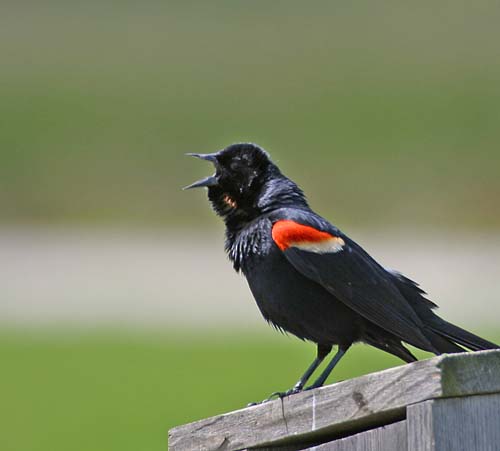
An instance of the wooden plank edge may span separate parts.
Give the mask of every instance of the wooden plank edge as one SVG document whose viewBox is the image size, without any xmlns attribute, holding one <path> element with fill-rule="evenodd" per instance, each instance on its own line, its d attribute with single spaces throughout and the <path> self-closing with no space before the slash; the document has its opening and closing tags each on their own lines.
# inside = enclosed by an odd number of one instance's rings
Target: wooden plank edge
<svg viewBox="0 0 500 451">
<path fill-rule="evenodd" d="M 442 374 L 442 397 L 453 397 L 475 395 L 500 392 L 500 350 L 486 350 L 474 352 L 455 354 L 446 354 L 442 356 L 438 364 Z"/>
</svg>

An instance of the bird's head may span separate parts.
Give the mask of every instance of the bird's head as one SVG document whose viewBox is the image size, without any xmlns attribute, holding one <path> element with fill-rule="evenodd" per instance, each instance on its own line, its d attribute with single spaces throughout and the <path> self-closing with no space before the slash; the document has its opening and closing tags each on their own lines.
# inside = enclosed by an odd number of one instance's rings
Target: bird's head
<svg viewBox="0 0 500 451">
<path fill-rule="evenodd" d="M 216 213 L 224 218 L 237 217 L 240 221 L 251 220 L 267 210 L 285 205 L 278 205 L 292 198 L 303 200 L 303 194 L 295 183 L 283 176 L 278 167 L 272 162 L 268 153 L 256 144 L 250 143 L 238 143 L 229 146 L 217 152 L 208 154 L 187 154 L 212 162 L 215 167 L 215 173 L 184 188 L 208 187 L 208 196 Z"/>
</svg>

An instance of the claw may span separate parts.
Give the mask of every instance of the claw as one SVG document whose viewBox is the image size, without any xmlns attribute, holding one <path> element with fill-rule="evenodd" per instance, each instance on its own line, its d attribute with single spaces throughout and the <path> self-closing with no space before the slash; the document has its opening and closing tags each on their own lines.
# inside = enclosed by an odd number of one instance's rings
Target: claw
<svg viewBox="0 0 500 451">
<path fill-rule="evenodd" d="M 286 392 L 274 392 L 264 401 L 269 401 L 275 399 L 281 398 L 285 396 L 286 396 Z"/>
<path fill-rule="evenodd" d="M 303 389 L 298 387 L 294 387 L 285 392 L 285 396 L 289 396 L 298 393 L 299 393 L 304 390 Z"/>
</svg>

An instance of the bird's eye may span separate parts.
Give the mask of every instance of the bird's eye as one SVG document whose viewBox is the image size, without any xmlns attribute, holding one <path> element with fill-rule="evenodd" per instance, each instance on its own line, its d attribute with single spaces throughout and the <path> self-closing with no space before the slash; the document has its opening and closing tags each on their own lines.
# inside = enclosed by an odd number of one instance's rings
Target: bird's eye
<svg viewBox="0 0 500 451">
<path fill-rule="evenodd" d="M 240 162 L 235 160 L 236 161 L 232 161 L 229 166 L 230 170 L 235 171 L 237 171 L 238 170 L 240 166 Z"/>
</svg>

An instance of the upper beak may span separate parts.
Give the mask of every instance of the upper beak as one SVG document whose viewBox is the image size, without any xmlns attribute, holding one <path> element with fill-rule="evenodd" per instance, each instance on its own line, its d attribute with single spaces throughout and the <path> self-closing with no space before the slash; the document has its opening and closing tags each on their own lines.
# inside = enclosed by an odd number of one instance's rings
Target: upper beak
<svg viewBox="0 0 500 451">
<path fill-rule="evenodd" d="M 183 190 L 194 188 L 203 187 L 207 187 L 214 186 L 218 184 L 218 182 L 214 174 L 201 180 L 195 182 L 183 188 Z M 187 153 L 188 156 L 192 156 L 216 163 L 216 153 L 205 154 L 191 153 Z"/>
<path fill-rule="evenodd" d="M 209 161 L 213 162 L 215 163 L 216 161 L 217 153 L 202 154 L 196 153 L 188 153 L 185 155 L 195 157 Z"/>
</svg>

